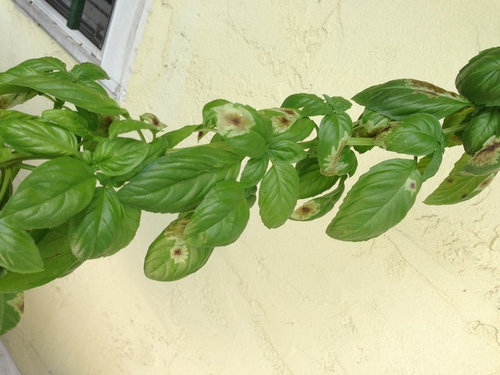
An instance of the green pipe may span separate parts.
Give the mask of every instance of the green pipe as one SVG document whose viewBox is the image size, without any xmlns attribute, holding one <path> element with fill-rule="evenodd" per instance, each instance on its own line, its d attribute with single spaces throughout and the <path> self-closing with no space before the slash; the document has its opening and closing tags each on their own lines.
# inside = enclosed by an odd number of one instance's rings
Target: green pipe
<svg viewBox="0 0 500 375">
<path fill-rule="evenodd" d="M 85 3 L 85 0 L 72 0 L 68 17 L 67 23 L 67 27 L 73 30 L 78 30 L 80 26 L 81 21 L 84 7 Z"/>
</svg>

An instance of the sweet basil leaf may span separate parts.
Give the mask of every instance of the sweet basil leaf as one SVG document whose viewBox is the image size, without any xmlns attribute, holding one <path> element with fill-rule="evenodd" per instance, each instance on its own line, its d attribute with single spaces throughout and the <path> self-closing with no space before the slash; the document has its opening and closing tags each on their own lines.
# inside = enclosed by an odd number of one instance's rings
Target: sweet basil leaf
<svg viewBox="0 0 500 375">
<path fill-rule="evenodd" d="M 368 109 L 365 109 L 358 120 L 356 122 L 354 130 L 354 135 L 358 137 L 372 137 L 388 127 L 391 123 L 391 119 L 379 113 L 372 111 Z"/>
<path fill-rule="evenodd" d="M 494 106 L 500 106 L 500 47 L 494 47 L 483 51 L 469 61 L 460 71 L 456 78 L 456 86 L 459 92 L 474 103 L 479 105 Z"/>
<path fill-rule="evenodd" d="M 0 335 L 4 334 L 16 326 L 19 322 L 24 311 L 24 293 L 0 293 Z"/>
<path fill-rule="evenodd" d="M 0 266 L 8 270 L 16 272 L 25 273 L 37 272 L 43 270 L 43 262 L 38 249 L 32 237 L 23 229 L 14 223 L 3 218 L 0 221 Z"/>
<path fill-rule="evenodd" d="M 216 184 L 207 194 L 192 215 L 185 229 L 184 238 L 187 244 L 199 248 L 205 246 L 212 247 L 225 246 L 230 244 L 237 240 L 245 228 L 249 218 L 249 208 L 245 196 L 245 192 L 243 186 L 237 182 L 233 181 L 223 181 Z"/>
<path fill-rule="evenodd" d="M 461 158 L 457 161 L 447 177 L 443 181 L 424 201 L 425 204 L 432 205 L 442 205 L 459 203 L 470 199 L 480 193 L 492 180 L 495 174 L 489 174 L 481 176 L 473 176 L 463 174 L 464 168 L 467 165 L 471 158 L 468 154 L 463 154 Z"/>
<path fill-rule="evenodd" d="M 270 144 L 268 152 L 271 160 L 279 160 L 291 163 L 294 163 L 305 158 L 307 155 L 303 148 L 296 143 L 291 141 L 285 140 L 274 142 Z"/>
<path fill-rule="evenodd" d="M 327 234 L 333 238 L 348 241 L 364 241 L 379 235 L 398 223 L 404 218 L 414 202 L 422 182 L 422 177 L 417 168 L 415 160 L 391 159 L 380 163 L 371 168 L 368 172 L 362 175 L 347 194 L 336 216 L 327 228 Z"/>
<path fill-rule="evenodd" d="M 9 145 L 17 151 L 29 153 L 37 155 L 56 156 L 71 155 L 76 154 L 78 146 L 76 138 L 73 134 L 61 128 L 41 119 L 25 119 L 10 117 L 12 118 L 0 120 L 0 137 Z"/>
<path fill-rule="evenodd" d="M 293 211 L 298 198 L 299 188 L 299 179 L 296 171 L 293 166 L 288 163 L 279 161 L 275 161 L 264 177 L 260 185 L 258 202 L 260 210 L 259 212 L 264 225 L 269 228 L 276 228 L 284 224 Z"/>
<path fill-rule="evenodd" d="M 136 208 L 127 206 L 122 204 L 122 210 L 121 219 L 119 224 L 113 237 L 113 241 L 102 254 L 106 257 L 112 255 L 124 248 L 132 241 L 139 227 L 141 214 L 141 210 Z"/>
<path fill-rule="evenodd" d="M 463 132 L 462 139 L 465 151 L 470 155 L 472 155 L 481 149 L 485 142 L 494 135 L 496 134 L 500 135 L 500 109 L 486 108 L 471 115 L 467 126 Z"/>
<path fill-rule="evenodd" d="M 85 62 L 76 65 L 70 70 L 70 74 L 77 80 L 87 80 L 91 81 L 102 80 L 106 80 L 110 79 L 106 72 L 99 66 L 95 64 L 89 62 Z"/>
<path fill-rule="evenodd" d="M 52 57 L 43 57 L 41 58 L 31 59 L 27 60 L 8 70 L 4 72 L 0 73 L 0 85 L 8 83 L 15 79 L 19 77 L 28 76 L 36 76 L 44 73 L 55 72 L 66 72 L 66 65 L 60 60 L 56 58 Z"/>
<path fill-rule="evenodd" d="M 129 138 L 114 138 L 112 139 L 105 139 L 97 144 L 94 154 L 93 160 L 95 167 L 103 172 L 106 176 L 117 176 L 125 174 L 131 171 L 136 167 L 147 157 L 149 150 L 149 145 L 143 142 Z"/>
<path fill-rule="evenodd" d="M 341 197 L 343 193 L 344 189 L 344 183 L 345 179 L 344 178 L 339 181 L 339 184 L 337 188 L 331 192 L 319 197 L 317 197 L 301 205 L 301 206 L 294 210 L 290 217 L 291 220 L 300 221 L 311 221 L 319 218 L 330 212 Z"/>
<path fill-rule="evenodd" d="M 49 230 L 37 244 L 43 260 L 44 267 L 43 271 L 26 274 L 9 271 L 4 277 L 0 279 L 0 293 L 12 293 L 19 292 L 40 286 L 66 275 L 71 272 L 83 262 L 79 260 L 72 254 L 68 234 L 68 224 L 63 225 Z"/>
<path fill-rule="evenodd" d="M 165 134 L 166 138 L 167 136 L 169 148 L 173 148 L 174 147 L 192 134 L 197 131 L 201 129 L 200 125 L 189 125 L 176 130 L 171 131 Z"/>
<path fill-rule="evenodd" d="M 500 136 L 492 136 L 483 144 L 482 148 L 475 153 L 464 168 L 464 173 L 468 173 L 476 176 L 485 175 L 492 173 L 496 173 L 500 168 Z"/>
<path fill-rule="evenodd" d="M 132 178 L 118 193 L 121 201 L 126 204 L 153 212 L 183 212 L 191 210 L 197 206 L 215 183 L 222 180 L 236 179 L 240 168 L 241 156 L 228 149 L 216 144 L 210 144 L 175 151 L 157 159 Z"/>
<path fill-rule="evenodd" d="M 323 95 L 327 104 L 337 113 L 341 113 L 346 111 L 352 107 L 352 103 L 348 100 L 344 98 L 339 96 L 335 96 L 331 97 L 325 94 Z"/>
<path fill-rule="evenodd" d="M 436 150 L 444 147 L 444 136 L 439 121 L 432 115 L 424 113 L 410 115 L 401 121 L 392 123 L 390 127 L 378 134 L 375 139 L 375 144 L 387 150 L 412 155 L 424 155 L 431 154 Z"/>
<path fill-rule="evenodd" d="M 301 199 L 315 196 L 322 193 L 327 190 L 335 184 L 339 177 L 337 176 L 325 176 L 320 171 L 320 167 L 317 160 L 314 158 L 308 158 L 302 160 L 296 164 L 295 168 L 296 168 L 299 178 L 299 193 L 298 198 Z"/>
<path fill-rule="evenodd" d="M 230 104 L 230 102 L 224 99 L 217 99 L 205 104 L 205 105 L 202 110 L 203 123 L 202 125 L 208 128 L 215 128 L 217 120 L 217 113 L 213 111 L 213 108 L 225 105 L 226 104 Z"/>
<path fill-rule="evenodd" d="M 339 114 L 333 114 L 324 117 L 321 122 L 318 135 L 319 141 L 317 157 L 322 173 L 329 176 L 338 174 L 340 168 L 338 164 L 343 149 L 350 137 L 351 137 L 353 125 L 349 116 L 344 113 Z"/>
<path fill-rule="evenodd" d="M 304 117 L 320 115 L 326 115 L 331 114 L 334 112 L 332 108 L 325 101 L 319 97 L 313 94 L 300 93 L 298 94 L 294 94 L 287 97 L 280 107 L 285 108 L 291 108 L 298 109 L 302 108 L 301 115 Z"/>
<path fill-rule="evenodd" d="M 428 113 L 433 115 L 438 119 L 449 115 L 471 104 L 466 99 L 458 95 L 438 87 L 426 82 L 410 79 L 398 79 L 368 88 L 357 94 L 352 98 L 355 102 L 373 111 L 377 112 L 394 119 L 400 119 L 412 114 L 419 113 Z"/>
<path fill-rule="evenodd" d="M 268 168 L 269 160 L 266 156 L 262 158 L 253 158 L 249 159 L 244 168 L 240 180 L 241 184 L 246 187 L 251 187 L 257 185 L 264 176 Z"/>
<path fill-rule="evenodd" d="M 211 247 L 202 247 L 198 248 L 187 244 L 184 238 L 184 233 L 186 226 L 189 222 L 189 218 L 179 218 L 171 223 L 151 244 L 145 257 L 144 270 L 145 276 L 153 280 L 164 281 L 174 281 L 185 277 L 201 268 L 208 260 L 213 250 Z"/>
<path fill-rule="evenodd" d="M 37 92 L 30 89 L 20 88 L 14 93 L 0 95 L 0 109 L 7 109 L 21 104 L 37 96 Z"/>
<path fill-rule="evenodd" d="M 111 123 L 109 130 L 109 138 L 113 138 L 120 134 L 128 133 L 133 131 L 142 130 L 149 130 L 155 134 L 160 129 L 152 125 L 142 121 L 132 120 L 118 120 Z"/>
<path fill-rule="evenodd" d="M 443 155 L 444 149 L 437 149 L 433 154 L 427 155 L 421 159 L 418 163 L 418 168 L 422 175 L 424 181 L 425 181 L 434 176 L 437 172 L 442 162 Z"/>
<path fill-rule="evenodd" d="M 97 189 L 93 198 L 89 205 L 82 211 L 70 219 L 69 235 L 72 253 L 78 258 L 82 260 L 98 258 L 104 255 L 115 239 L 122 220 L 123 213 L 123 209 L 115 191 L 111 188 L 102 187 Z"/>
<path fill-rule="evenodd" d="M 466 107 L 444 118 L 442 129 L 444 130 L 446 129 L 445 139 L 445 143 L 446 147 L 451 147 L 462 144 L 462 138 L 461 138 L 463 131 L 461 130 L 455 131 L 450 132 L 449 129 L 457 127 L 461 128 L 460 125 L 464 123 L 474 109 L 473 107 Z"/>
<path fill-rule="evenodd" d="M 50 121 L 54 123 L 58 126 L 67 130 L 81 137 L 88 138 L 92 138 L 92 132 L 90 128 L 87 120 L 78 112 L 67 109 L 50 109 L 52 110 L 47 110 L 42 113 L 42 118 L 46 120 Z"/>
<path fill-rule="evenodd" d="M 27 229 L 36 228 L 45 228 L 59 226 L 80 211 L 84 209 L 91 200 L 95 189 L 96 179 L 90 167 L 80 160 L 67 157 L 62 157 L 47 161 L 38 167 L 21 182 L 17 190 L 1 212 L 0 216 L 12 218 L 19 226 Z"/>
</svg>

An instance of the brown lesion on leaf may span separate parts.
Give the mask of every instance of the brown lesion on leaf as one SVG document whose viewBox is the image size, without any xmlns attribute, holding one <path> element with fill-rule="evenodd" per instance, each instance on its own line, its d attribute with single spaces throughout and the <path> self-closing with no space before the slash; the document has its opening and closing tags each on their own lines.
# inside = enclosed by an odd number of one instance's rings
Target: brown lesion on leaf
<svg viewBox="0 0 500 375">
<path fill-rule="evenodd" d="M 243 107 L 229 103 L 216 107 L 213 109 L 217 115 L 217 132 L 223 136 L 232 137 L 248 133 L 255 124 L 255 120 L 249 111 Z"/>
<path fill-rule="evenodd" d="M 292 213 L 291 218 L 297 220 L 306 220 L 312 217 L 318 213 L 319 211 L 319 207 L 317 203 L 313 201 L 310 201 L 298 208 Z"/>
<path fill-rule="evenodd" d="M 10 300 L 7 301 L 7 303 L 13 307 L 20 315 L 24 312 L 24 295 L 23 293 L 19 293 Z"/>
<path fill-rule="evenodd" d="M 480 183 L 476 189 L 481 191 L 488 187 L 493 180 L 496 174 L 494 173 L 492 174 L 490 174 L 484 181 Z"/>
<path fill-rule="evenodd" d="M 290 118 L 286 116 L 276 116 L 271 119 L 273 127 L 277 130 L 279 131 L 279 130 L 283 131 L 289 128 L 294 121 Z"/>
<path fill-rule="evenodd" d="M 493 136 L 485 142 L 483 146 L 480 150 L 476 152 L 470 161 L 470 164 L 476 166 L 485 166 L 490 165 L 496 163 L 499 157 L 500 147 L 500 137 Z"/>
<path fill-rule="evenodd" d="M 295 110 L 283 108 L 281 110 L 287 114 L 291 116 L 297 116 L 297 112 L 293 111 Z"/>
<path fill-rule="evenodd" d="M 407 79 L 406 81 L 409 88 L 415 89 L 429 97 L 443 96 L 460 97 L 458 94 L 445 90 L 439 87 L 427 82 L 413 79 Z"/>
</svg>

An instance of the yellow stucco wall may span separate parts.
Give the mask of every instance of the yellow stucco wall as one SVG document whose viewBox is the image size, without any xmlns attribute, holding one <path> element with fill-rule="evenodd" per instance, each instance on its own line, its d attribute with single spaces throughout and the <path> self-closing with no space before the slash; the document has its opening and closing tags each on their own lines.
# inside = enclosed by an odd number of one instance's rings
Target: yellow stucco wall
<svg viewBox="0 0 500 375">
<path fill-rule="evenodd" d="M 309 374 L 401 375 L 406 374 L 500 375 L 500 205 L 498 181 L 471 202 L 451 207 L 428 207 L 419 202 L 440 182 L 460 154 L 459 150 L 447 151 L 443 171 L 423 187 L 418 203 L 402 223 L 376 240 L 356 244 L 336 242 L 323 234 L 329 218 L 306 224 L 290 223 L 272 232 L 263 228 L 255 208 L 246 232 L 236 244 L 216 250 L 203 270 L 177 283 L 163 284 L 144 279 L 141 263 L 149 243 L 173 217 L 144 214 L 140 231 L 131 245 L 113 258 L 88 262 L 69 277 L 26 293 L 26 312 L 20 326 L 3 338 L 24 375 L 102 375 Z M 197 0 L 155 0 L 132 73 L 126 105 L 134 115 L 151 110 L 172 127 L 199 122 L 203 103 L 221 97 L 259 107 L 277 106 L 289 94 L 302 91 L 350 97 L 363 88 L 395 78 L 419 78 L 452 90 L 457 70 L 480 50 L 500 44 L 500 2 L 489 0 L 373 0 L 293 0 L 219 1 Z M 55 43 L 8 0 L 0 0 L 0 69 L 4 69 L 26 58 L 49 54 L 73 62 Z M 377 153 L 362 156 L 359 174 L 385 155 Z"/>
</svg>

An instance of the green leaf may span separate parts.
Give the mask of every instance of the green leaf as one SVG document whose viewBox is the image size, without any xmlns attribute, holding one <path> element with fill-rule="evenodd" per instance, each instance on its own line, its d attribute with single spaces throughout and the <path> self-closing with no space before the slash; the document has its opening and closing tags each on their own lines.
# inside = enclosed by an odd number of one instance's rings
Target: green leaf
<svg viewBox="0 0 500 375">
<path fill-rule="evenodd" d="M 42 57 L 44 58 L 29 59 L 6 71 L 7 72 L 0 73 L 0 85 L 6 84 L 19 77 L 30 76 L 36 76 L 43 73 L 56 72 L 66 72 L 66 65 L 60 60 L 56 58 L 52 57 Z"/>
<path fill-rule="evenodd" d="M 197 206 L 206 194 L 218 181 L 236 179 L 240 168 L 241 156 L 228 149 L 216 144 L 211 144 L 178 150 L 156 160 L 150 164 L 135 176 L 118 192 L 121 202 L 152 212 L 183 212 L 191 210 Z"/>
<path fill-rule="evenodd" d="M 0 95 L 0 109 L 7 109 L 21 104 L 37 96 L 37 92 L 29 89 L 20 88 L 17 92 L 13 93 Z"/>
<path fill-rule="evenodd" d="M 24 119 L 12 117 L 8 119 L 0 119 L 0 137 L 9 145 L 17 151 L 40 155 L 55 156 L 72 155 L 77 153 L 78 144 L 75 136 L 66 130 L 40 119 Z"/>
<path fill-rule="evenodd" d="M 127 206 L 122 204 L 122 210 L 121 219 L 113 240 L 110 246 L 104 251 L 103 256 L 107 257 L 113 255 L 118 251 L 128 246 L 135 236 L 140 224 L 141 210 L 136 208 Z"/>
<path fill-rule="evenodd" d="M 95 167 L 103 172 L 106 176 L 117 176 L 125 174 L 131 171 L 136 167 L 147 157 L 149 150 L 149 145 L 143 142 L 134 139 L 126 138 L 115 138 L 111 139 L 105 139 L 97 144 L 94 155 L 93 160 Z"/>
<path fill-rule="evenodd" d="M 284 224 L 293 211 L 298 198 L 299 190 L 299 179 L 296 171 L 293 166 L 285 162 L 275 161 L 270 169 L 264 177 L 261 183 L 258 202 L 260 210 L 259 212 L 264 225 L 269 228 L 276 228 Z"/>
<path fill-rule="evenodd" d="M 455 164 L 449 175 L 443 181 L 424 201 L 425 204 L 432 205 L 442 205 L 453 204 L 465 201 L 479 194 L 492 180 L 495 174 L 489 174 L 481 176 L 473 176 L 463 174 L 464 168 L 467 165 L 471 158 L 468 154 L 463 154 L 462 156 Z"/>
<path fill-rule="evenodd" d="M 481 51 L 478 55 L 471 59 L 460 71 L 456 78 L 455 83 L 459 93 L 466 97 L 474 103 L 479 105 L 494 106 L 500 106 L 500 47 L 495 47 Z"/>
<path fill-rule="evenodd" d="M 67 109 L 50 109 L 52 110 L 47 110 L 42 113 L 42 118 L 46 120 L 50 121 L 54 123 L 58 126 L 67 130 L 81 137 L 88 138 L 92 138 L 92 132 L 86 119 L 80 114 L 78 112 Z"/>
<path fill-rule="evenodd" d="M 462 144 L 462 140 L 461 138 L 463 131 L 462 125 L 466 120 L 469 116 L 470 113 L 474 111 L 474 107 L 466 107 L 444 118 L 442 129 L 446 130 L 445 139 L 445 143 L 446 147 L 451 147 Z M 449 129 L 457 128 L 461 130 L 451 131 Z"/>
<path fill-rule="evenodd" d="M 347 241 L 363 241 L 376 237 L 398 223 L 404 218 L 414 202 L 422 182 L 422 177 L 417 169 L 415 160 L 393 159 L 379 163 L 373 167 L 358 180 L 347 194 L 336 216 L 327 228 L 327 234 L 336 239 Z"/>
<path fill-rule="evenodd" d="M 195 132 L 201 129 L 200 125 L 188 125 L 176 130 L 171 131 L 165 134 L 166 138 L 167 136 L 169 148 L 173 148 L 185 139 Z"/>
<path fill-rule="evenodd" d="M 210 128 L 215 128 L 217 121 L 217 113 L 213 111 L 213 108 L 225 105 L 226 104 L 231 104 L 230 102 L 224 99 L 217 99 L 205 104 L 205 105 L 202 110 L 203 124 L 201 124 L 205 127 Z"/>
<path fill-rule="evenodd" d="M 14 293 L 37 287 L 43 285 L 68 274 L 83 263 L 72 254 L 69 241 L 68 230 L 68 225 L 66 223 L 61 226 L 49 230 L 37 244 L 43 260 L 44 267 L 43 271 L 26 274 L 9 271 L 4 277 L 0 279 L 0 292 L 5 293 Z"/>
<path fill-rule="evenodd" d="M 433 154 L 427 155 L 421 159 L 418 163 L 418 168 L 423 178 L 423 182 L 434 176 L 437 172 L 442 162 L 443 154 L 445 149 L 437 149 Z"/>
<path fill-rule="evenodd" d="M 390 125 L 391 119 L 379 113 L 372 111 L 368 109 L 365 109 L 357 121 L 355 125 L 354 134 L 357 137 L 372 137 L 388 127 Z"/>
<path fill-rule="evenodd" d="M 270 144 L 268 152 L 271 160 L 278 160 L 293 163 L 297 162 L 305 158 L 307 155 L 303 148 L 294 142 L 286 140 L 274 142 Z"/>
<path fill-rule="evenodd" d="M 95 81 L 98 80 L 106 80 L 110 79 L 106 72 L 99 66 L 95 64 L 89 62 L 85 62 L 76 65 L 71 69 L 70 74 L 77 80 Z"/>
<path fill-rule="evenodd" d="M 299 194 L 298 198 L 301 199 L 315 196 L 322 193 L 330 188 L 335 184 L 339 177 L 337 176 L 326 176 L 321 173 L 317 159 L 313 158 L 308 158 L 302 160 L 296 164 L 295 168 L 296 168 L 299 178 Z"/>
<path fill-rule="evenodd" d="M 233 181 L 222 181 L 217 184 L 209 191 L 200 204 L 195 210 L 188 223 L 185 229 L 184 236 L 185 242 L 189 245 L 199 248 L 203 246 L 212 247 L 229 245 L 238 239 L 246 226 L 249 218 L 249 208 L 245 196 L 245 192 L 243 186 L 237 182 Z"/>
<path fill-rule="evenodd" d="M 472 155 L 481 149 L 485 142 L 494 135 L 496 134 L 500 135 L 500 109 L 486 108 L 471 115 L 467 126 L 463 132 L 462 139 L 465 151 L 470 155 Z"/>
<path fill-rule="evenodd" d="M 393 122 L 390 127 L 378 134 L 375 139 L 375 145 L 390 151 L 412 155 L 425 155 L 434 153 L 434 151 L 443 147 L 445 142 L 439 121 L 432 115 L 421 113 L 409 116 L 398 122 Z"/>
<path fill-rule="evenodd" d="M 78 258 L 84 260 L 98 258 L 104 255 L 115 240 L 117 236 L 123 214 L 123 209 L 115 191 L 111 188 L 98 188 L 91 202 L 82 212 L 71 218 L 70 222 L 69 237 L 73 254 Z"/>
<path fill-rule="evenodd" d="M 2 335 L 14 328 L 19 322 L 24 311 L 24 293 L 2 293 L 0 296 L 0 335 Z"/>
<path fill-rule="evenodd" d="M 335 96 L 331 97 L 325 94 L 323 95 L 327 104 L 337 113 L 341 113 L 346 111 L 352 107 L 352 103 L 348 100 L 344 98 L 339 96 Z"/>
<path fill-rule="evenodd" d="M 24 228 L 46 228 L 60 225 L 86 207 L 93 197 L 96 181 L 90 167 L 80 160 L 66 157 L 62 157 L 47 161 L 38 167 L 21 182 L 17 190 L 1 212 L 0 216 L 10 218 Z"/>
<path fill-rule="evenodd" d="M 240 180 L 241 184 L 246 187 L 256 186 L 264 176 L 266 172 L 268 167 L 269 161 L 268 156 L 263 158 L 253 158 L 249 159 L 244 168 Z"/>
<path fill-rule="evenodd" d="M 319 141 L 317 158 L 323 174 L 331 176 L 338 174 L 340 167 L 338 164 L 344 147 L 351 136 L 353 124 L 349 116 L 344 113 L 339 114 L 333 114 L 324 117 L 321 122 L 318 135 Z"/>
<path fill-rule="evenodd" d="M 320 115 L 328 115 L 333 113 L 334 111 L 329 104 L 325 103 L 325 101 L 319 97 L 313 94 L 300 93 L 288 96 L 282 104 L 281 107 L 286 108 L 298 109 L 302 108 L 301 115 L 304 117 Z"/>
<path fill-rule="evenodd" d="M 355 102 L 373 111 L 394 119 L 400 119 L 412 114 L 419 113 L 428 113 L 433 115 L 438 119 L 449 115 L 471 104 L 468 101 L 458 95 L 438 87 L 426 82 L 410 79 L 398 79 L 368 88 L 357 94 L 352 98 Z"/>
<path fill-rule="evenodd" d="M 300 221 L 311 221 L 319 218 L 330 212 L 341 197 L 343 193 L 344 189 L 344 182 L 345 178 L 342 178 L 339 183 L 338 187 L 331 192 L 319 197 L 317 197 L 303 204 L 295 210 L 290 217 L 291 220 Z"/>
<path fill-rule="evenodd" d="M 496 173 L 500 168 L 500 136 L 492 136 L 486 141 L 481 149 L 475 153 L 468 163 L 464 168 L 464 173 L 466 173 L 478 176 L 485 175 L 492 173 Z"/>
<path fill-rule="evenodd" d="M 111 123 L 109 130 L 109 137 L 114 139 L 117 135 L 139 130 L 149 130 L 154 133 L 161 130 L 153 125 L 152 125 L 142 121 L 130 120 L 118 120 Z"/>
<path fill-rule="evenodd" d="M 211 247 L 202 247 L 198 248 L 187 244 L 184 239 L 184 233 L 186 226 L 189 222 L 189 218 L 181 218 L 172 222 L 155 240 L 150 246 L 145 259 L 144 270 L 146 277 L 154 280 L 163 281 L 174 281 L 185 277 L 201 268 L 208 260 L 213 250 Z"/>
<path fill-rule="evenodd" d="M 38 249 L 32 237 L 22 228 L 3 217 L 0 221 L 0 266 L 15 272 L 26 273 L 37 272 L 43 270 L 43 263 Z"/>
</svg>

